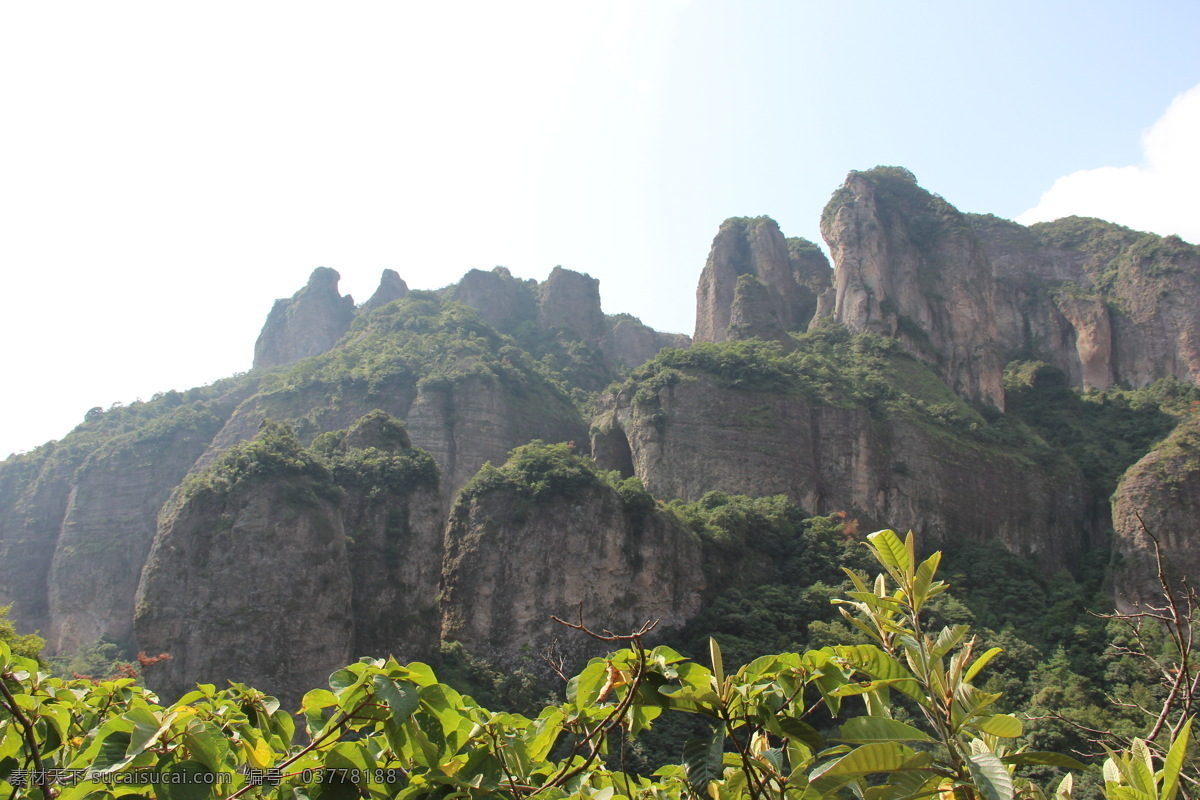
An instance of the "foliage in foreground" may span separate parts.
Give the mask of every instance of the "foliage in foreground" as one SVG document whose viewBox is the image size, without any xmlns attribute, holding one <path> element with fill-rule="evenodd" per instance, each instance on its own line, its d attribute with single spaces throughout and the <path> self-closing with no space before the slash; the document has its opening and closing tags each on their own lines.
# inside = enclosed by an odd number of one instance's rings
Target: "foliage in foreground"
<svg viewBox="0 0 1200 800">
<path fill-rule="evenodd" d="M 871 552 L 885 571 L 870 583 L 851 572 L 854 589 L 837 601 L 847 620 L 870 642 L 761 657 L 727 673 L 714 641 L 710 668 L 687 660 L 669 648 L 642 645 L 651 624 L 628 636 L 599 636 L 622 648 L 592 662 L 568 684 L 565 702 L 545 707 L 534 717 L 488 710 L 438 680 L 428 665 L 366 659 L 333 673 L 328 688 L 307 692 L 300 711 L 302 731 L 275 699 L 237 683 L 222 691 L 204 684 L 168 708 L 129 678 L 95 684 L 50 677 L 0 642 L 0 787 L 13 798 L 218 797 L 382 798 L 401 797 L 775 798 L 889 800 L 928 797 L 986 800 L 1045 797 L 1043 790 L 1019 776 L 1023 765 L 1083 766 L 1068 756 L 1015 747 L 1024 725 L 1017 716 L 995 712 L 1000 695 L 975 686 L 999 648 L 979 651 L 965 624 L 927 629 L 927 604 L 948 587 L 936 578 L 940 553 L 918 563 L 911 534 L 904 542 L 890 530 L 868 536 Z M 1161 751 L 1137 739 L 1126 752 L 1112 752 L 1104 768 L 1105 793 L 1112 800 L 1172 800 L 1179 792 L 1191 722 Z M 628 743 L 669 713 L 701 719 L 706 733 L 684 745 L 681 763 L 665 765 L 649 776 L 625 772 L 622 756 Z M 1056 797 L 1070 800 L 1071 779 L 1060 782 Z"/>
</svg>

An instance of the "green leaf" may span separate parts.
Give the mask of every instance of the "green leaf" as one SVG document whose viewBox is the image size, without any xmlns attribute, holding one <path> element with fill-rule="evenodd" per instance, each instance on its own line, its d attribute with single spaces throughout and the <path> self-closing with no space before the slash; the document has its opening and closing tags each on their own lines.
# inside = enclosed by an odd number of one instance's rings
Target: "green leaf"
<svg viewBox="0 0 1200 800">
<path fill-rule="evenodd" d="M 134 724 L 129 746 L 126 755 L 128 759 L 134 758 L 156 742 L 169 726 L 170 722 L 170 715 L 164 719 L 147 708 L 139 707 L 130 710 L 123 716 Z"/>
<path fill-rule="evenodd" d="M 924 706 L 928 706 L 930 702 L 911 673 L 892 657 L 875 645 L 854 645 L 833 647 L 834 652 L 857 670 L 875 679 L 886 681 L 897 689 Z"/>
<path fill-rule="evenodd" d="M 940 632 L 931 652 L 931 659 L 937 659 L 941 658 L 962 641 L 969 629 L 968 625 L 955 625 L 946 627 Z"/>
<path fill-rule="evenodd" d="M 536 733 L 528 749 L 529 758 L 535 762 L 540 762 L 545 760 L 556 742 L 561 732 L 565 716 L 559 708 L 546 708 L 534 723 Z"/>
<path fill-rule="evenodd" d="M 1023 732 L 1023 724 L 1020 719 L 1008 714 L 998 714 L 983 718 L 975 722 L 974 726 L 984 732 L 1002 738 L 1015 738 L 1021 736 Z"/>
<path fill-rule="evenodd" d="M 102 740 L 91 764 L 92 768 L 100 772 L 107 772 L 115 770 L 126 763 L 126 752 L 131 742 L 131 733 L 118 730 L 109 734 Z"/>
<path fill-rule="evenodd" d="M 1074 784 L 1072 773 L 1067 773 L 1060 782 L 1055 791 L 1055 800 L 1071 800 Z"/>
<path fill-rule="evenodd" d="M 1002 763 L 1020 766 L 1042 765 L 1081 770 L 1087 769 L 1086 765 L 1074 758 L 1063 754 L 1043 751 L 1028 751 L 1004 756 L 1000 759 Z"/>
<path fill-rule="evenodd" d="M 709 650 L 712 667 L 712 672 L 718 688 L 724 683 L 723 659 L 719 645 L 714 637 L 709 637 Z"/>
<path fill-rule="evenodd" d="M 952 711 L 955 726 L 961 726 L 964 722 L 968 721 L 982 710 L 999 699 L 1002 695 L 984 692 L 968 684 L 961 684 L 955 690 Z"/>
<path fill-rule="evenodd" d="M 1164 761 L 1164 765 L 1161 774 L 1161 785 L 1160 800 L 1173 800 L 1178 788 L 1178 778 L 1186 754 L 1193 718 L 1189 718 L 1182 726 L 1178 735 L 1173 742 Z"/>
<path fill-rule="evenodd" d="M 325 689 L 314 689 L 309 691 L 303 696 L 301 704 L 301 711 L 304 712 L 315 709 L 321 709 L 337 705 L 337 696 L 330 691 Z"/>
<path fill-rule="evenodd" d="M 896 720 L 878 717 L 854 717 L 841 726 L 838 740 L 855 744 L 875 742 L 934 742 L 932 738 L 918 728 Z"/>
<path fill-rule="evenodd" d="M 908 549 L 893 530 L 886 529 L 868 535 L 867 539 L 873 545 L 877 557 L 882 565 L 902 575 L 910 574 L 913 566 Z"/>
<path fill-rule="evenodd" d="M 683 747 L 683 760 L 689 785 L 698 793 L 705 794 L 709 783 L 720 778 L 722 774 L 722 754 L 724 742 L 724 731 L 717 727 L 708 738 L 688 740 Z"/>
<path fill-rule="evenodd" d="M 193 759 L 200 762 L 213 772 L 219 771 L 229 750 L 229 741 L 218 731 L 210 729 L 207 724 L 203 727 L 190 728 L 183 734 L 183 741 Z"/>
<path fill-rule="evenodd" d="M 967 764 L 973 781 L 986 800 L 1013 800 L 1014 792 L 1012 777 L 1007 768 L 994 753 L 986 752 L 971 756 Z"/>
<path fill-rule="evenodd" d="M 793 741 L 798 741 L 806 745 L 814 751 L 818 751 L 825 747 L 825 741 L 821 734 L 812 726 L 802 720 L 792 717 L 777 718 L 778 731 L 772 731 Z"/>
<path fill-rule="evenodd" d="M 766 760 L 772 767 L 776 773 L 782 773 L 783 769 L 783 753 L 781 748 L 769 748 L 761 752 L 760 757 Z"/>
<path fill-rule="evenodd" d="M 924 603 L 931 597 L 931 586 L 933 586 L 933 580 L 943 555 L 939 551 L 934 553 L 918 567 L 914 581 L 914 596 L 912 600 L 914 609 L 919 610 Z"/>
<path fill-rule="evenodd" d="M 989 661 L 997 655 L 1003 652 L 1002 648 L 997 647 L 993 647 L 978 657 L 968 669 L 963 678 L 964 682 L 969 683 L 973 680 Z"/>
<path fill-rule="evenodd" d="M 372 678 L 372 684 L 377 696 L 386 703 L 393 717 L 397 719 L 404 719 L 412 715 L 418 709 L 420 702 L 419 690 L 416 685 L 408 682 L 397 682 L 383 675 L 377 674 Z"/>
<path fill-rule="evenodd" d="M 1135 738 L 1130 749 L 1131 757 L 1128 763 L 1129 770 L 1124 772 L 1135 790 L 1153 797 L 1157 796 L 1157 786 L 1153 776 L 1153 763 L 1149 748 L 1141 738 Z"/>
<path fill-rule="evenodd" d="M 156 797 L 160 800 L 207 800 L 215 787 L 216 776 L 203 764 L 196 761 L 182 761 L 166 766 L 160 770 L 161 779 L 154 789 Z"/>
<path fill-rule="evenodd" d="M 882 772 L 888 772 L 900 769 L 908 758 L 913 755 L 914 751 L 896 742 L 884 742 L 863 745 L 838 758 L 819 767 L 810 774 L 810 782 L 826 776 L 854 776 Z"/>
</svg>

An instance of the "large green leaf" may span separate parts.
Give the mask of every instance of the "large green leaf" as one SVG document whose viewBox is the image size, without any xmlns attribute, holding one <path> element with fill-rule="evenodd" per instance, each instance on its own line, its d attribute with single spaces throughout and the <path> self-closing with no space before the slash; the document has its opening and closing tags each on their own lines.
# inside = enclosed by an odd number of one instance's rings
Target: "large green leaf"
<svg viewBox="0 0 1200 800">
<path fill-rule="evenodd" d="M 838 740 L 856 744 L 876 742 L 933 742 L 932 738 L 918 728 L 896 720 L 878 717 L 854 717 L 841 726 Z"/>
<path fill-rule="evenodd" d="M 172 715 L 168 714 L 160 716 L 144 706 L 132 709 L 123 716 L 134 724 L 126 755 L 130 760 L 154 744 L 169 727 Z"/>
<path fill-rule="evenodd" d="M 719 645 L 713 637 L 709 637 L 709 648 L 713 677 L 719 688 L 724 682 L 724 678 L 723 659 Z"/>
<path fill-rule="evenodd" d="M 127 763 L 126 752 L 130 745 L 131 739 L 131 732 L 118 730 L 107 735 L 99 744 L 90 766 L 98 772 L 106 772 L 114 771 Z"/>
<path fill-rule="evenodd" d="M 963 678 L 964 682 L 969 683 L 974 679 L 989 661 L 997 655 L 1003 652 L 1002 648 L 997 647 L 993 647 L 978 657 L 967 670 Z"/>
<path fill-rule="evenodd" d="M 986 800 L 1014 800 L 1014 791 L 1012 777 L 1007 768 L 995 754 L 989 752 L 972 755 L 967 764 L 973 781 Z"/>
<path fill-rule="evenodd" d="M 544 761 L 557 741 L 562 729 L 565 716 L 559 708 L 549 708 L 544 710 L 533 724 L 535 734 L 528 747 L 529 758 L 534 761 Z"/>
<path fill-rule="evenodd" d="M 210 724 L 193 721 L 182 738 L 193 760 L 201 763 L 213 772 L 219 771 L 229 751 L 230 742 L 220 731 Z"/>
<path fill-rule="evenodd" d="M 913 570 L 913 565 L 909 550 L 893 530 L 885 529 L 868 535 L 867 539 L 873 545 L 878 558 L 883 566 L 890 571 L 894 570 L 901 575 L 909 574 Z"/>
<path fill-rule="evenodd" d="M 1042 751 L 1029 751 L 1007 755 L 1000 758 L 1002 763 L 1020 766 L 1042 765 L 1059 767 L 1069 769 L 1085 770 L 1087 766 L 1073 757 L 1058 753 Z"/>
<path fill-rule="evenodd" d="M 377 696 L 386 703 L 393 718 L 400 719 L 405 719 L 415 712 L 421 702 L 418 687 L 414 684 L 405 681 L 397 682 L 383 675 L 377 674 L 372 678 L 372 684 Z"/>
<path fill-rule="evenodd" d="M 722 774 L 722 755 L 724 740 L 724 731 L 720 728 L 716 728 L 709 737 L 690 740 L 685 743 L 682 754 L 688 782 L 694 791 L 700 794 L 705 794 L 709 783 L 720 778 Z"/>
<path fill-rule="evenodd" d="M 943 555 L 938 551 L 922 562 L 917 569 L 914 581 L 914 596 L 912 600 L 914 609 L 919 610 L 928 599 L 942 591 L 942 586 L 934 583 L 933 580 Z"/>
<path fill-rule="evenodd" d="M 853 645 L 851 646 L 838 646 L 832 649 L 850 665 L 855 669 L 876 679 L 888 681 L 890 685 L 897 689 L 924 706 L 928 706 L 930 701 L 921 690 L 918 682 L 909 671 L 891 656 L 875 645 Z"/>
<path fill-rule="evenodd" d="M 825 747 L 825 740 L 817 729 L 802 720 L 792 717 L 772 717 L 768 724 L 769 729 L 773 733 L 804 744 L 814 751 L 818 751 Z"/>
<path fill-rule="evenodd" d="M 153 789 L 158 800 L 205 800 L 211 796 L 215 784 L 216 776 L 202 763 L 195 761 L 181 761 L 167 766 L 159 770 L 161 777 L 159 782 Z"/>
<path fill-rule="evenodd" d="M 1178 788 L 1178 780 L 1187 750 L 1193 719 L 1188 719 L 1181 728 L 1170 748 L 1164 762 L 1160 777 L 1161 781 L 1160 800 L 1173 800 Z"/>
<path fill-rule="evenodd" d="M 1023 732 L 1023 723 L 1017 717 L 1007 714 L 996 714 L 976 721 L 973 725 L 983 732 L 1002 738 L 1015 738 L 1021 736 Z"/>
<path fill-rule="evenodd" d="M 832 761 L 820 766 L 810 774 L 810 782 L 826 776 L 851 776 L 893 771 L 901 768 L 914 751 L 896 742 L 865 744 Z"/>
</svg>

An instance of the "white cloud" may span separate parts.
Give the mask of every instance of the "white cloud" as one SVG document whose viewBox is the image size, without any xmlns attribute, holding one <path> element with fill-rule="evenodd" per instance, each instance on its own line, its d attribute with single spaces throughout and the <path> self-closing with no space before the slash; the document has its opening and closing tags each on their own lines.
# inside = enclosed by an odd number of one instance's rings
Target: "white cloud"
<svg viewBox="0 0 1200 800">
<path fill-rule="evenodd" d="M 1176 234 L 1194 244 L 1200 241 L 1200 146 L 1200 86 L 1196 86 L 1175 98 L 1166 111 L 1144 134 L 1142 140 L 1144 164 L 1140 166 L 1104 167 L 1080 171 L 1058 179 L 1035 206 L 1016 219 L 1023 224 L 1052 220 L 1071 215 L 1098 217 L 1137 229 L 1165 235 Z"/>
</svg>

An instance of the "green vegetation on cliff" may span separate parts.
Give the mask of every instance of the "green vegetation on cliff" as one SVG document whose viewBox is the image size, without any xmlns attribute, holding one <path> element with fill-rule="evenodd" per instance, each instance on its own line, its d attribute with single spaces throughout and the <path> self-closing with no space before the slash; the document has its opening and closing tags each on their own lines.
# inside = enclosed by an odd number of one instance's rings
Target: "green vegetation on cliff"
<svg viewBox="0 0 1200 800">
<path fill-rule="evenodd" d="M 1082 255 L 1084 270 L 1096 291 L 1109 302 L 1128 313 L 1134 313 L 1138 305 L 1144 301 L 1164 296 L 1171 289 L 1171 279 L 1183 271 L 1187 263 L 1194 264 L 1200 251 L 1177 236 L 1163 236 L 1141 232 L 1096 218 L 1070 216 L 1051 222 L 1037 223 L 1028 227 L 1042 246 L 1074 251 Z"/>
<path fill-rule="evenodd" d="M 186 502 L 210 496 L 226 495 L 247 484 L 277 478 L 293 479 L 329 496 L 335 496 L 339 488 L 404 490 L 419 486 L 437 486 L 438 474 L 436 464 L 426 451 L 411 447 L 403 423 L 377 410 L 348 429 L 322 434 L 309 449 L 303 446 L 290 426 L 274 420 L 264 420 L 256 436 L 227 450 L 207 468 L 187 479 L 181 487 L 177 501 Z M 365 428 L 373 435 L 366 443 L 354 441 Z"/>
<path fill-rule="evenodd" d="M 414 398 L 419 393 L 450 393 L 468 381 L 478 380 L 498 387 L 530 414 L 542 419 L 578 423 L 578 414 L 565 381 L 551 369 L 531 356 L 510 337 L 498 333 L 470 307 L 442 299 L 432 292 L 412 291 L 405 298 L 357 318 L 340 346 L 324 354 L 297 362 L 265 377 L 257 403 L 271 415 L 293 421 L 301 438 L 308 441 L 325 427 L 320 420 L 351 401 L 365 410 L 376 404 L 396 404 L 398 398 Z"/>
<path fill-rule="evenodd" d="M 1041 362 L 1012 362 L 1005 372 L 1005 387 L 1009 414 L 1032 428 L 1051 446 L 1067 455 L 1078 464 L 1089 483 L 1102 498 L 1111 495 L 1123 473 L 1173 430 L 1181 418 L 1192 414 L 1200 404 L 1200 388 L 1174 379 L 1162 379 L 1148 387 L 1136 390 L 1114 389 L 1081 394 L 1070 386 L 1061 370 Z"/>
<path fill-rule="evenodd" d="M 861 407 L 881 421 L 898 414 L 954 445 L 1005 453 L 1049 466 L 1065 467 L 1047 444 L 1018 419 L 986 407 L 976 408 L 953 393 L 928 366 L 904 350 L 898 341 L 870 333 L 852 334 L 842 326 L 828 325 L 795 336 L 797 350 L 787 354 L 777 343 L 758 340 L 699 343 L 686 350 L 665 350 L 633 372 L 619 390 L 632 393 L 635 403 L 654 404 L 660 392 L 695 374 L 709 375 L 721 387 L 749 392 L 798 395 L 815 404 L 844 408 Z"/>
</svg>

